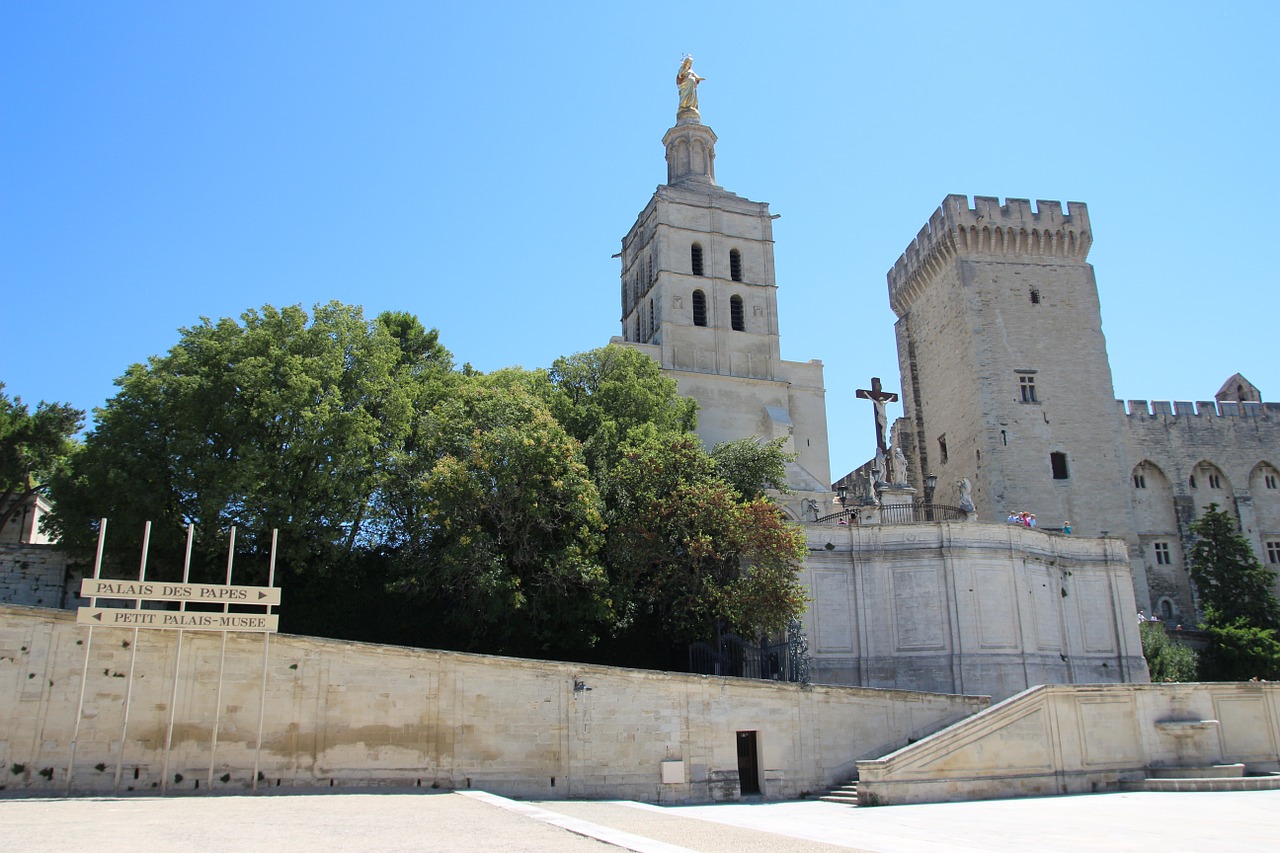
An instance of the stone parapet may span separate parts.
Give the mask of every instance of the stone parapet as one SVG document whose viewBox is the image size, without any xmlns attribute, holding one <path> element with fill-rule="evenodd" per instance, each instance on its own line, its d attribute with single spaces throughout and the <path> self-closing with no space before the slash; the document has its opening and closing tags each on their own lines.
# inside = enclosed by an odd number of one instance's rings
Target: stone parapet
<svg viewBox="0 0 1280 853">
<path fill-rule="evenodd" d="M 1087 206 L 1078 202 L 1068 202 L 1065 214 L 1059 201 L 1037 200 L 1034 211 L 1028 199 L 1009 199 L 1002 205 L 996 197 L 976 196 L 971 209 L 966 195 L 952 194 L 947 196 L 887 274 L 891 307 L 900 318 L 906 314 L 919 292 L 938 271 L 957 256 L 1015 256 L 1025 263 L 1038 258 L 1042 261 L 1084 263 L 1092 243 Z"/>
</svg>

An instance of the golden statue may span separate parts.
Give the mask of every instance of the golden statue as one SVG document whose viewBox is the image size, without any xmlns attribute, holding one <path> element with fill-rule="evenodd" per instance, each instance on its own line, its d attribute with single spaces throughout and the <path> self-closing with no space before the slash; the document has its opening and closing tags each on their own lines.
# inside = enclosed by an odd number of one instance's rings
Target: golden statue
<svg viewBox="0 0 1280 853">
<path fill-rule="evenodd" d="M 682 61 L 676 77 L 676 82 L 679 92 L 679 112 L 690 111 L 695 115 L 699 115 L 697 87 L 704 80 L 693 72 L 692 67 L 693 58 L 687 55 Z"/>
</svg>

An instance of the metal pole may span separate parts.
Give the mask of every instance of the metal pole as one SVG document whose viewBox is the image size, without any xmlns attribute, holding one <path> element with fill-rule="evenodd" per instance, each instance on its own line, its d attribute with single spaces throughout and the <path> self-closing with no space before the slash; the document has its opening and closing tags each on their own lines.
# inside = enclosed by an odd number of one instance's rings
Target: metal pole
<svg viewBox="0 0 1280 853">
<path fill-rule="evenodd" d="M 207 785 L 212 789 L 220 720 L 221 704 L 227 637 L 227 633 L 224 629 L 221 633 L 221 649 L 219 665 L 215 712 L 210 751 L 210 761 Z M 225 585 L 231 586 L 236 529 L 233 525 L 230 530 Z M 224 600 L 223 607 L 224 614 L 229 612 L 229 602 Z"/>
<path fill-rule="evenodd" d="M 173 679 L 164 751 L 160 792 L 166 794 L 170 755 L 175 717 L 181 655 L 184 631 L 179 628 L 177 635 Z M 187 540 L 184 562 L 182 584 L 188 584 L 194 533 L 194 523 L 188 523 Z M 179 605 L 180 612 L 185 612 L 186 601 L 181 601 Z"/>
<path fill-rule="evenodd" d="M 270 632 L 265 632 L 264 637 L 264 651 L 261 681 L 258 729 L 252 780 L 252 791 L 257 792 L 265 713 L 269 648 Z M 274 582 L 278 529 L 273 528 L 270 554 L 268 587 L 274 586 Z M 266 609 L 266 614 L 271 614 L 272 608 L 269 604 Z"/>
<path fill-rule="evenodd" d="M 76 717 L 70 749 L 70 755 L 67 768 L 66 793 L 71 794 L 73 771 L 86 689 L 88 667 L 94 627 L 90 624 L 88 637 L 85 646 L 85 655 Z M 95 581 L 99 579 L 100 575 L 104 549 L 107 518 L 101 518 L 100 523 L 93 577 Z M 90 607 L 96 606 L 97 596 L 90 596 Z"/>
<path fill-rule="evenodd" d="M 121 731 L 120 744 L 115 772 L 114 785 L 114 793 L 118 796 L 119 792 L 123 757 L 126 740 L 127 730 L 131 701 L 131 696 L 136 663 L 139 629 L 135 626 L 131 648 L 131 659 L 126 688 L 126 693 Z M 139 572 L 139 583 L 145 582 L 145 577 L 152 521 L 146 521 L 144 529 L 144 537 Z M 134 610 L 141 610 L 142 598 L 135 598 Z"/>
</svg>

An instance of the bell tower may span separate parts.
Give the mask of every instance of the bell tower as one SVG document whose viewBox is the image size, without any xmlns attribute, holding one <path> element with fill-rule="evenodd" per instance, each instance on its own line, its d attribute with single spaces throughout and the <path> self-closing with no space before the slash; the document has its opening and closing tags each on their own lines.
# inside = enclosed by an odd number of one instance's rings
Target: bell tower
<svg viewBox="0 0 1280 853">
<path fill-rule="evenodd" d="M 699 435 L 707 446 L 753 435 L 765 439 L 787 436 L 788 450 L 799 454 L 788 476 L 797 492 L 829 492 L 829 465 L 822 366 L 817 360 L 801 363 L 781 360 L 771 215 L 767 204 L 748 200 L 719 187 L 714 174 L 716 134 L 702 122 L 697 105 L 697 79 L 687 58 L 676 80 L 682 94 L 676 123 L 662 138 L 666 150 L 667 182 L 659 186 L 622 242 L 621 260 L 622 342 L 650 354 L 678 383 L 681 393 L 699 401 Z"/>
</svg>

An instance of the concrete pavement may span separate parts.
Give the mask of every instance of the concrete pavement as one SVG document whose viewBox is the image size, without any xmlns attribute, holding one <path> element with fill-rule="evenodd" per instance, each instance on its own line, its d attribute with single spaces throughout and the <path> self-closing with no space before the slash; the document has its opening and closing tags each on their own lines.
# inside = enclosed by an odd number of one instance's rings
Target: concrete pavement
<svg viewBox="0 0 1280 853">
<path fill-rule="evenodd" d="M 295 850 L 380 851 L 604 851 L 621 848 L 647 853 L 753 853 L 831 853 L 854 850 L 894 853 L 945 851 L 1184 851 L 1232 851 L 1275 848 L 1280 835 L 1280 791 L 1193 793 L 1125 793 L 857 809 L 816 801 L 665 807 L 625 802 L 554 801 L 522 803 L 478 792 L 439 793 L 346 791 L 314 794 L 50 799 L 0 798 L 0 848 L 39 853 L 79 850 L 94 853 L 183 850 L 287 853 Z"/>
</svg>

